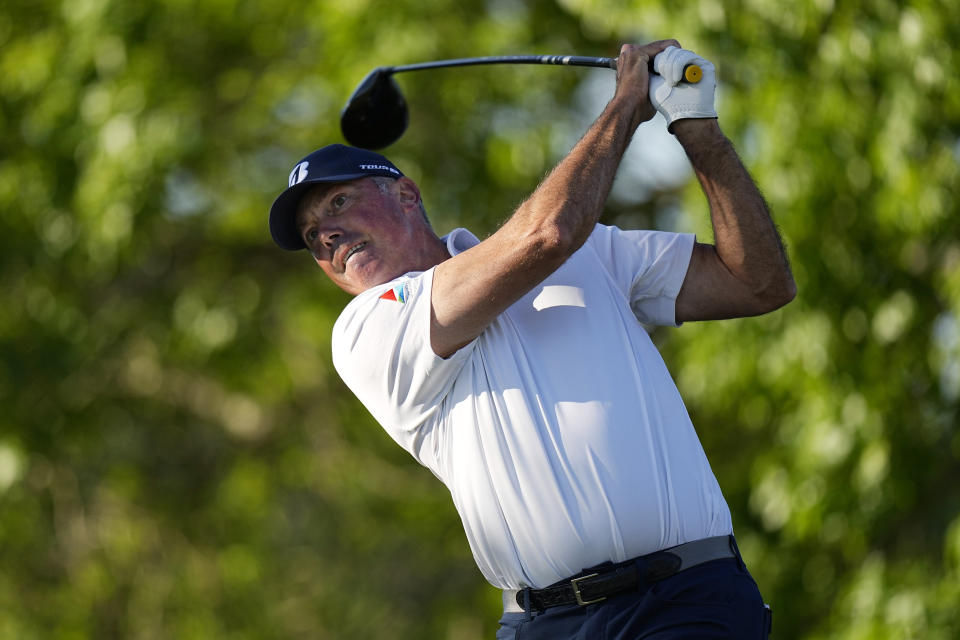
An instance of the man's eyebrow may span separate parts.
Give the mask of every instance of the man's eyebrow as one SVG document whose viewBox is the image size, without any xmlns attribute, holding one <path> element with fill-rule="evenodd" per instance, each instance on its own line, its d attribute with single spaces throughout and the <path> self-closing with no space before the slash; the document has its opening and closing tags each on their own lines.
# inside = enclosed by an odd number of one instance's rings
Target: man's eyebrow
<svg viewBox="0 0 960 640">
<path fill-rule="evenodd" d="M 352 181 L 348 182 L 339 182 L 335 183 L 321 184 L 314 188 L 311 192 L 309 196 L 313 201 L 321 201 L 331 196 L 331 194 L 337 191 L 355 191 L 359 189 L 359 185 Z"/>
</svg>

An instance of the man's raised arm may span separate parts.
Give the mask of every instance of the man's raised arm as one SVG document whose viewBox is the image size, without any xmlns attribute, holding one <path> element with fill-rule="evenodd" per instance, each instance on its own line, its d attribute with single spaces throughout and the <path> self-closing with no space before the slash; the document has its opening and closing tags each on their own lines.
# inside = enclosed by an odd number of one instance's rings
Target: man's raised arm
<svg viewBox="0 0 960 640">
<path fill-rule="evenodd" d="M 796 287 L 781 240 L 763 198 L 730 142 L 721 131 L 715 118 L 714 97 L 716 82 L 714 65 L 693 53 L 677 48 L 667 48 L 654 62 L 657 74 L 650 82 L 650 98 L 684 148 L 708 200 L 716 245 L 696 243 L 683 285 L 677 297 L 675 317 L 677 321 L 716 319 L 757 315 L 771 311 L 791 301 L 796 296 Z M 699 83 L 682 83 L 683 72 L 688 64 L 698 64 L 704 73 Z"/>
<path fill-rule="evenodd" d="M 668 46 L 679 44 L 672 40 L 657 42 L 643 46 L 624 45 L 617 60 L 617 86 L 614 96 L 603 112 L 578 143 L 498 231 L 475 247 L 439 264 L 435 272 L 431 297 L 432 307 L 431 344 L 435 354 L 446 357 L 475 338 L 503 311 L 553 272 L 586 241 L 600 216 L 624 152 L 636 128 L 655 114 L 649 95 L 648 61 Z"/>
<path fill-rule="evenodd" d="M 676 317 L 678 321 L 707 320 L 758 315 L 772 311 L 790 302 L 796 296 L 796 287 L 780 237 L 763 198 L 728 140 L 721 131 L 716 121 L 687 119 L 676 122 L 672 129 L 689 157 L 709 203 L 715 245 L 696 243 L 683 285 L 676 300 Z"/>
</svg>

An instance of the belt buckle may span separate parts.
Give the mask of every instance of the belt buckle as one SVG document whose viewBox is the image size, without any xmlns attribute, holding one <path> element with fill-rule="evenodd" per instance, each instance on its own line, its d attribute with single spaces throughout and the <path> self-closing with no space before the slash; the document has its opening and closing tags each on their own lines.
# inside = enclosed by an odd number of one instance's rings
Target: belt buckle
<svg viewBox="0 0 960 640">
<path fill-rule="evenodd" d="M 606 596 L 602 596 L 596 599 L 590 600 L 584 600 L 580 593 L 579 586 L 579 582 L 600 575 L 597 573 L 593 573 L 588 575 L 572 579 L 570 581 L 577 604 L 583 606 L 603 601 L 608 598 Z"/>
</svg>

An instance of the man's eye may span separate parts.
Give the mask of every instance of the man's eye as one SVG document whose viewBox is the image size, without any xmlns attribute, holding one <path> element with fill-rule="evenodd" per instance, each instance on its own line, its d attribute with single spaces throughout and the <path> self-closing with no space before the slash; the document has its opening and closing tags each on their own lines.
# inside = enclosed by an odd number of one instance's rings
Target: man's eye
<svg viewBox="0 0 960 640">
<path fill-rule="evenodd" d="M 346 202 L 348 198 L 344 195 L 337 195 L 333 200 L 333 204 L 334 208 L 341 208 Z"/>
<path fill-rule="evenodd" d="M 318 236 L 318 231 L 312 228 L 307 231 L 306 236 L 309 241 L 315 241 Z"/>
</svg>

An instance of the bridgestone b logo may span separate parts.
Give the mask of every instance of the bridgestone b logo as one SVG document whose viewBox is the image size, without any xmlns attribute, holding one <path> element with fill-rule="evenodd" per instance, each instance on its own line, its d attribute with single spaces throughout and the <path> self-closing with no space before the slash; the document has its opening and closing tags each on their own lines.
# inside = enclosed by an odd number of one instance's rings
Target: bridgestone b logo
<svg viewBox="0 0 960 640">
<path fill-rule="evenodd" d="M 398 170 L 386 165 L 366 164 L 359 164 L 359 169 L 368 171 L 375 170 L 381 170 L 388 171 L 394 174 L 400 175 Z"/>
<path fill-rule="evenodd" d="M 309 162 L 305 161 L 294 167 L 289 176 L 288 182 L 288 186 L 291 187 L 301 182 L 307 178 Z"/>
</svg>

